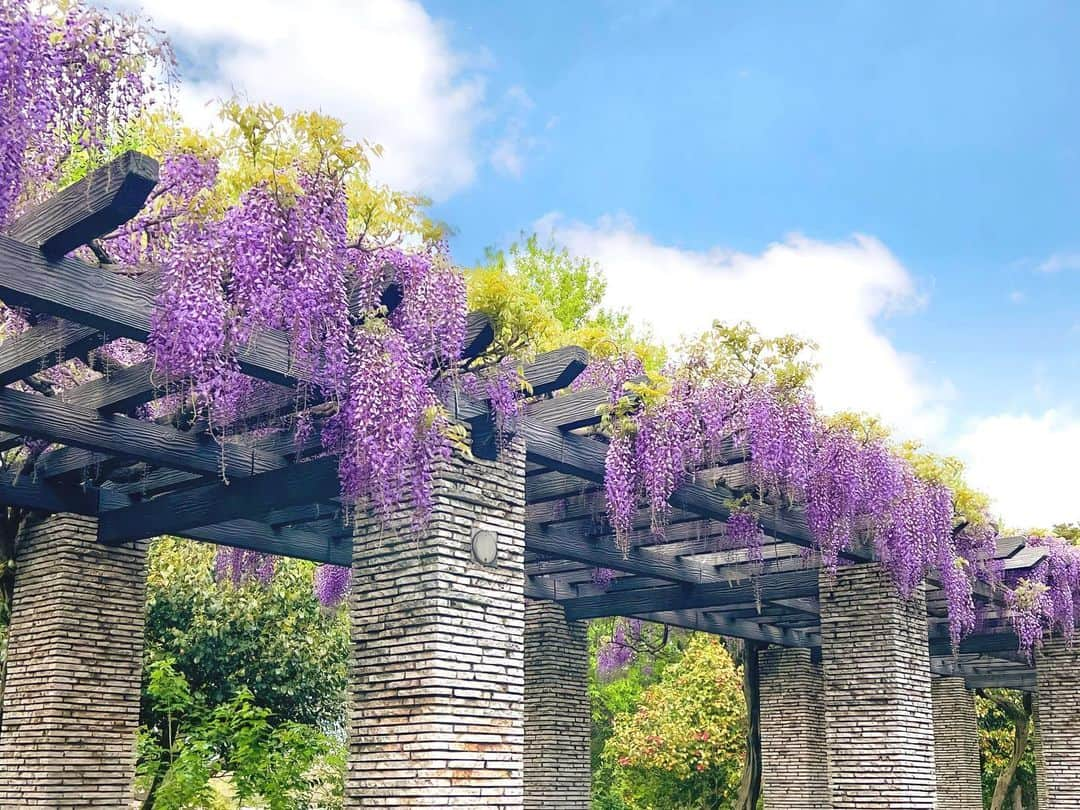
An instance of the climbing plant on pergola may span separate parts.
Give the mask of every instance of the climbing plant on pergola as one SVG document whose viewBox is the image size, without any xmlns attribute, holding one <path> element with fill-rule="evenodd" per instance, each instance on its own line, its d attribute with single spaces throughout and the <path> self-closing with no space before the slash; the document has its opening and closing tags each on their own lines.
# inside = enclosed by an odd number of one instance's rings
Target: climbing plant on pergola
<svg viewBox="0 0 1080 810">
<path fill-rule="evenodd" d="M 204 421 L 182 426 L 138 417 L 141 407 L 169 393 L 169 382 L 156 373 L 153 360 L 107 369 L 103 376 L 52 396 L 11 385 L 118 338 L 146 341 L 151 332 L 160 274 L 154 267 L 103 267 L 71 256 L 72 251 L 120 227 L 138 213 L 157 180 L 156 162 L 129 152 L 16 220 L 0 240 L 0 299 L 28 311 L 37 325 L 0 343 L 0 443 L 11 449 L 26 435 L 51 445 L 26 468 L 4 470 L 0 502 L 28 509 L 95 516 L 100 543 L 121 544 L 157 534 L 172 534 L 234 547 L 349 566 L 353 530 L 341 499 L 338 459 L 326 453 L 318 437 L 299 438 L 289 431 L 245 435 L 245 425 L 256 427 L 297 410 L 296 386 L 304 382 L 286 334 L 265 328 L 237 352 L 239 371 L 267 384 L 244 408 L 228 440 L 221 441 Z M 606 387 L 568 389 L 590 360 L 581 348 L 567 347 L 540 356 L 521 369 L 520 413 L 509 429 L 524 442 L 527 461 L 527 596 L 561 602 L 570 618 L 629 616 L 762 642 L 813 649 L 821 643 L 817 632 L 818 560 L 805 518 L 797 511 L 773 508 L 758 516 L 765 537 L 759 564 L 745 550 L 717 545 L 738 494 L 750 485 L 745 454 L 734 452 L 678 486 L 669 499 L 672 510 L 662 538 L 649 531 L 647 509 L 636 517 L 626 551 L 619 548 L 602 513 L 607 443 L 594 429 L 612 393 Z M 950 647 L 944 598 L 931 581 L 928 605 L 935 669 L 964 674 L 972 684 L 1029 686 L 1031 678 L 999 594 L 984 586 L 976 591 L 983 615 L 981 630 L 961 643 L 958 658 Z M 465 393 L 460 386 L 446 389 L 445 407 L 468 430 L 473 454 L 481 458 L 496 455 L 501 441 L 491 403 Z M 1007 571 L 1023 571 L 1038 563 L 1047 551 L 1012 538 L 999 540 L 997 555 Z M 485 316 L 469 315 L 462 359 L 480 356 L 493 338 L 493 326 Z M 389 311 L 401 300 L 390 275 L 382 294 Z M 873 550 L 856 546 L 844 552 L 846 561 L 870 561 Z M 591 573 L 598 566 L 618 572 L 612 584 L 596 584 Z"/>
</svg>

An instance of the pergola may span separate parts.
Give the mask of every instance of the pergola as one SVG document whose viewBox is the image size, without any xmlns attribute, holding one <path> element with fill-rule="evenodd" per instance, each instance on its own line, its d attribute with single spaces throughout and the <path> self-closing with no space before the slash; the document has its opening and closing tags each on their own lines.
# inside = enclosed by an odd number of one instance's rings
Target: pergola
<svg viewBox="0 0 1080 810">
<path fill-rule="evenodd" d="M 28 467 L 0 473 L 0 502 L 35 512 L 21 540 L 0 761 L 0 799 L 34 794 L 84 807 L 75 797 L 124 798 L 137 719 L 143 540 L 161 533 L 353 568 L 354 693 L 349 795 L 355 806 L 588 807 L 588 707 L 584 687 L 584 619 L 623 615 L 770 645 L 762 654 L 762 734 L 768 807 L 820 807 L 828 794 L 834 807 L 923 807 L 934 791 L 933 757 L 910 764 L 910 750 L 938 737 L 938 807 L 971 807 L 971 699 L 964 687 L 1010 687 L 1051 693 L 1019 648 L 1000 592 L 979 588 L 980 628 L 954 651 L 949 642 L 945 600 L 934 580 L 913 603 L 901 603 L 882 578 L 868 546 L 849 552 L 835 579 L 821 570 L 805 520 L 796 510 L 768 509 L 759 516 L 766 535 L 763 565 L 723 542 L 729 504 L 746 486 L 746 459 L 738 454 L 684 482 L 671 498 L 670 524 L 659 537 L 642 509 L 626 552 L 617 548 L 604 516 L 605 439 L 594 429 L 608 390 L 569 388 L 588 363 L 586 351 L 572 346 L 540 356 L 524 367 L 523 411 L 505 448 L 497 441 L 490 405 L 455 391 L 446 406 L 470 431 L 475 461 L 457 458 L 440 482 L 430 536 L 417 544 L 369 521 L 344 519 L 335 457 L 324 455 L 318 438 L 300 442 L 288 427 L 300 381 L 285 334 L 265 330 L 239 353 L 242 372 L 272 385 L 231 427 L 235 437 L 221 444 L 201 422 L 149 421 L 135 411 L 168 391 L 150 361 L 111 368 L 94 350 L 115 338 L 147 340 L 159 277 L 156 268 L 101 266 L 68 255 L 138 214 L 158 178 L 154 160 L 129 152 L 17 220 L 0 239 L 0 300 L 31 312 L 33 327 L 0 343 L 0 446 L 9 450 L 28 436 L 51 443 Z M 858 790 L 843 780 L 853 748 L 894 732 L 861 766 L 864 780 L 889 782 L 882 769 L 901 761 L 897 788 Z M 102 372 L 101 377 L 63 392 L 40 383 L 39 372 L 76 356 Z M 998 557 L 1009 571 L 1027 570 L 1046 553 L 1015 537 L 998 542 Z M 877 727 L 862 699 L 876 691 L 901 705 L 910 697 L 908 719 Z M 494 336 L 487 317 L 470 315 L 465 358 L 480 356 Z M 1066 808 L 1080 792 L 1080 775 L 1065 779 L 1052 762 L 1043 768 Z M 940 722 L 931 722 L 931 672 L 949 691 Z M 85 680 L 116 713 L 89 711 L 78 696 Z M 497 540 L 496 560 L 477 558 L 474 541 L 481 529 Z M 101 639 L 53 616 L 98 621 Z M 597 566 L 617 572 L 609 586 L 593 582 Z M 283 430 L 245 432 L 282 416 Z M 1078 707 L 1058 699 L 1066 725 Z M 390 308 L 401 296 L 390 283 L 383 298 Z M 838 702 L 863 709 L 846 720 Z M 942 773 L 957 746 L 968 752 Z M 1055 740 L 1044 731 L 1043 751 L 1057 751 Z M 793 689 L 814 699 L 796 705 Z"/>
</svg>

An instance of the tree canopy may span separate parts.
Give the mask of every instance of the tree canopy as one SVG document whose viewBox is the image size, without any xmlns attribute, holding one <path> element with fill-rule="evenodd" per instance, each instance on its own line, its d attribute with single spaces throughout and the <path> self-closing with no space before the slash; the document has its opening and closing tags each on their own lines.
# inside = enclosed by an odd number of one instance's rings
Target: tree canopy
<svg viewBox="0 0 1080 810">
<path fill-rule="evenodd" d="M 746 715 L 741 678 L 722 642 L 716 637 L 698 633 L 690 638 L 683 657 L 665 668 L 657 683 L 645 690 L 635 711 L 615 716 L 612 734 L 604 747 L 603 758 L 613 775 L 613 791 L 629 810 L 718 810 L 731 806 L 737 794 L 742 772 Z"/>
</svg>

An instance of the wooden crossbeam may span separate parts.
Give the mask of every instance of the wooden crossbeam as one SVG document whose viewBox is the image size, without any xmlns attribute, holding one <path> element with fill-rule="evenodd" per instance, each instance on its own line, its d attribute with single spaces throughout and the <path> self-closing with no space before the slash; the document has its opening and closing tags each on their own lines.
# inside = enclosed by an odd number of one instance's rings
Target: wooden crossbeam
<svg viewBox="0 0 1080 810">
<path fill-rule="evenodd" d="M 195 540 L 319 562 L 348 566 L 351 562 L 351 542 L 344 542 L 329 535 L 290 528 L 275 528 L 253 520 L 237 519 L 182 530 L 173 534 Z M 109 489 L 93 489 L 55 484 L 5 470 L 0 476 L 0 503 L 45 512 L 65 512 L 90 516 L 113 515 L 131 504 L 121 492 Z"/>
<path fill-rule="evenodd" d="M 0 345 L 0 388 L 71 358 L 81 356 L 101 344 L 101 333 L 95 329 L 61 320 L 52 320 L 5 339 Z"/>
<path fill-rule="evenodd" d="M 54 195 L 16 220 L 8 229 L 8 236 L 40 249 L 46 257 L 57 258 L 114 230 L 136 216 L 158 181 L 158 163 L 151 158 L 135 151 L 129 151 Z"/>
<path fill-rule="evenodd" d="M 170 427 L 119 415 L 103 415 L 94 410 L 62 402 L 56 398 L 26 393 L 7 388 L 0 390 L 0 429 L 44 439 L 78 448 L 128 457 L 197 474 L 246 476 L 281 466 L 283 460 L 260 451 L 227 443 L 222 446 L 210 438 L 183 432 Z"/>
<path fill-rule="evenodd" d="M 1019 643 L 1014 633 L 1010 630 L 1004 630 L 993 633 L 977 633 L 967 637 L 960 642 L 959 653 L 980 653 L 984 654 L 1005 653 L 1015 653 L 1019 648 Z M 950 657 L 953 652 L 946 627 L 941 627 L 932 632 L 929 640 L 930 654 L 935 657 Z"/>
<path fill-rule="evenodd" d="M 528 387 L 528 393 L 537 396 L 550 393 L 568 387 L 584 370 L 589 360 L 588 352 L 579 346 L 566 346 L 537 356 L 533 361 L 525 365 L 521 374 Z"/>
<path fill-rule="evenodd" d="M 149 333 L 154 303 L 152 291 L 145 285 L 116 273 L 72 258 L 49 260 L 37 249 L 6 236 L 0 236 L 0 298 L 10 305 L 26 307 L 85 325 L 106 333 L 110 338 L 125 337 L 145 342 Z M 297 370 L 291 366 L 288 337 L 278 330 L 263 330 L 237 353 L 241 371 L 256 377 L 287 386 L 296 386 Z"/>
<path fill-rule="evenodd" d="M 490 345 L 494 339 L 494 326 L 489 316 L 480 312 L 470 312 L 467 317 L 465 338 L 463 344 L 462 358 L 466 359 L 475 358 L 481 355 Z"/>
<path fill-rule="evenodd" d="M 604 387 L 594 387 L 576 391 L 564 392 L 555 397 L 539 399 L 526 405 L 525 414 L 529 418 L 566 431 L 598 425 L 601 421 L 600 410 L 611 401 L 611 391 Z M 648 378 L 640 377 L 627 382 L 633 383 L 646 382 Z M 624 389 L 623 396 L 632 396 L 629 391 Z"/>
<path fill-rule="evenodd" d="M 677 627 L 707 632 L 712 634 L 786 646 L 807 648 L 820 647 L 821 641 L 820 634 L 780 627 L 769 623 L 729 617 L 721 613 L 714 613 L 703 611 L 673 610 L 639 614 L 637 618 Z"/>
<path fill-rule="evenodd" d="M 293 464 L 246 478 L 173 492 L 117 510 L 104 512 L 99 519 L 99 540 L 109 545 L 166 533 L 181 534 L 188 529 L 263 514 L 273 509 L 306 504 L 335 497 L 339 492 L 337 458 L 325 457 L 313 461 Z"/>
<path fill-rule="evenodd" d="M 526 524 L 526 548 L 601 567 L 606 567 L 654 577 L 676 583 L 698 584 L 717 581 L 715 570 L 704 567 L 690 559 L 685 560 L 665 553 L 661 548 L 631 548 L 625 554 L 606 542 L 590 543 L 583 532 L 567 528 L 546 528 L 533 524 Z"/>
<path fill-rule="evenodd" d="M 274 528 L 261 522 L 245 519 L 237 519 L 205 526 L 186 529 L 175 534 L 181 537 L 259 552 L 345 566 L 351 565 L 351 542 L 340 542 L 329 536 L 304 530 L 289 528 Z"/>
<path fill-rule="evenodd" d="M 689 588 L 677 585 L 590 596 L 562 601 L 569 619 L 582 619 L 618 615 L 633 615 L 664 610 L 676 610 L 722 606 L 726 603 L 753 601 L 757 596 L 765 600 L 776 598 L 812 596 L 817 595 L 817 571 L 795 571 L 762 578 L 758 581 L 718 582 Z"/>
<path fill-rule="evenodd" d="M 581 495 L 585 491 L 595 489 L 596 483 L 583 480 L 579 477 L 562 472 L 545 472 L 526 477 L 526 499 L 528 504 L 536 504 L 548 501 L 560 501 L 566 498 Z"/>
<path fill-rule="evenodd" d="M 610 392 L 603 388 L 590 388 L 547 399 L 542 399 L 529 403 L 525 409 L 525 415 L 529 418 L 563 430 L 572 430 L 594 425 L 600 422 L 599 410 L 610 401 Z"/>
<path fill-rule="evenodd" d="M 963 677 L 969 688 L 1011 688 L 1032 692 L 1035 688 L 1035 671 L 1031 668 L 1020 668 L 1013 666 L 1001 668 L 970 665 L 951 659 L 931 658 L 931 672 L 937 676 L 956 677 Z"/>
<path fill-rule="evenodd" d="M 29 474 L 24 474 L 20 471 L 5 470 L 0 475 L 0 504 L 18 507 L 25 509 L 56 513 L 64 512 L 82 515 L 96 516 L 100 508 L 99 495 L 97 491 L 51 484 L 50 482 L 36 480 Z"/>
</svg>

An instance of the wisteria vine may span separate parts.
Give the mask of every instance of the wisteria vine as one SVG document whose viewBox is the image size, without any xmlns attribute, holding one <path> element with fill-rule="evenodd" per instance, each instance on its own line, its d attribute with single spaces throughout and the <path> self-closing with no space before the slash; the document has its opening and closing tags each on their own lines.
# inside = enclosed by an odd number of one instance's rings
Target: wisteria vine
<svg viewBox="0 0 1080 810">
<path fill-rule="evenodd" d="M 992 565 L 995 533 L 988 520 L 971 526 L 955 521 L 951 492 L 942 485 L 922 480 L 907 460 L 891 450 L 883 440 L 857 436 L 853 430 L 820 417 L 809 395 L 769 382 L 739 383 L 702 373 L 695 360 L 667 369 L 668 386 L 665 392 L 628 409 L 608 420 L 609 442 L 605 488 L 608 519 L 624 546 L 643 508 L 649 515 L 653 532 L 662 534 L 670 511 L 669 497 L 698 470 L 745 460 L 754 500 L 734 502 L 725 528 L 729 546 L 746 548 L 749 562 L 762 562 L 762 532 L 758 516 L 796 505 L 805 513 L 812 541 L 825 569 L 835 571 L 845 553 L 866 540 L 893 578 L 900 593 L 908 598 L 931 573 L 938 578 L 948 600 L 950 635 L 954 645 L 976 625 L 973 585 L 978 580 L 997 581 L 998 573 Z M 626 377 L 616 368 L 593 373 L 619 386 Z"/>
<path fill-rule="evenodd" d="M 40 4 L 17 0 L 0 0 L 0 226 L 7 223 L 20 204 L 47 190 L 75 148 L 98 149 L 142 113 L 171 60 L 166 44 L 134 17 L 110 14 L 86 3 Z"/>
</svg>

